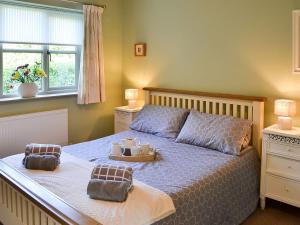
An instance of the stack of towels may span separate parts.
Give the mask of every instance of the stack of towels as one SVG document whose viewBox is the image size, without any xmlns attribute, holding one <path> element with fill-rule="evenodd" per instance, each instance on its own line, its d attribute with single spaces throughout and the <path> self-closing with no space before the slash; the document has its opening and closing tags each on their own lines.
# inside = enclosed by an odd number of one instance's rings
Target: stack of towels
<svg viewBox="0 0 300 225">
<path fill-rule="evenodd" d="M 30 144 L 26 146 L 25 155 L 24 159 L 23 160 L 23 164 L 27 169 L 52 171 L 56 169 L 60 162 L 61 149 L 61 145 L 43 144 Z"/>
<path fill-rule="evenodd" d="M 128 195 L 128 192 L 132 190 L 133 186 L 132 181 L 132 176 L 133 172 L 132 168 L 128 167 L 121 166 L 103 165 L 97 165 L 93 170 L 91 175 L 91 179 L 89 182 L 87 189 L 87 194 L 93 199 L 111 201 L 122 202 L 126 200 Z"/>
</svg>

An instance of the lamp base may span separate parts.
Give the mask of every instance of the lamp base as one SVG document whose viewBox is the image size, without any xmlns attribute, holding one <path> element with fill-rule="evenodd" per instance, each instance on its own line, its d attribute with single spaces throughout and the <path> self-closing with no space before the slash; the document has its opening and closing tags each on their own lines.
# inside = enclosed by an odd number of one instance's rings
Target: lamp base
<svg viewBox="0 0 300 225">
<path fill-rule="evenodd" d="M 129 109 L 133 109 L 137 108 L 137 100 L 128 100 L 128 107 Z"/>
<path fill-rule="evenodd" d="M 291 130 L 292 128 L 292 119 L 291 117 L 287 117 L 279 116 L 278 119 L 278 128 L 281 130 Z"/>
</svg>

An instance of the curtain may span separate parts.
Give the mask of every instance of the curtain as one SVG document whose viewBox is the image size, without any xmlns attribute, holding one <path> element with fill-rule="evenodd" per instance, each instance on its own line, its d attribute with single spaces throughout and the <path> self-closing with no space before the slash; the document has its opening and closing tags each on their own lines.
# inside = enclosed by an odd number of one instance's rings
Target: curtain
<svg viewBox="0 0 300 225">
<path fill-rule="evenodd" d="M 82 53 L 81 58 L 81 65 L 79 77 L 78 96 L 78 104 L 87 104 L 103 102 L 106 100 L 105 94 L 104 67 L 103 53 L 102 32 L 102 18 L 103 8 L 89 5 L 83 5 L 84 27 L 84 40 Z"/>
<path fill-rule="evenodd" d="M 27 43 L 37 44 L 80 45 L 82 44 L 83 36 L 83 14 L 77 12 L 57 11 L 31 7 L 19 6 L 0 4 L 0 42 Z"/>
</svg>

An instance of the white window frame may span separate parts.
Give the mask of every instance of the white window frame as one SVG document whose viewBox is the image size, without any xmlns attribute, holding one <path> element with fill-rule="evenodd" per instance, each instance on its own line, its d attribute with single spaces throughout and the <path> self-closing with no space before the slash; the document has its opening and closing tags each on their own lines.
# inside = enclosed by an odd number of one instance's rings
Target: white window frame
<svg viewBox="0 0 300 225">
<path fill-rule="evenodd" d="M 4 95 L 3 92 L 3 53 L 7 52 L 10 53 L 41 53 L 41 60 L 42 66 L 44 70 L 48 76 L 42 80 L 42 89 L 37 93 L 40 95 L 48 95 L 64 93 L 68 93 L 68 92 L 72 93 L 77 92 L 79 72 L 80 68 L 80 62 L 81 46 L 75 46 L 75 51 L 56 51 L 50 50 L 49 45 L 40 45 L 43 47 L 40 49 L 3 49 L 3 43 L 0 43 L 0 98 L 9 98 L 16 97 L 16 94 L 8 94 Z M 75 54 L 75 86 L 49 88 L 49 70 L 50 54 Z M 27 44 L 32 44 L 30 43 L 24 43 Z M 61 46 L 66 46 L 65 44 Z M 23 63 L 26 64 L 26 62 Z M 19 43 L 14 43 L 17 44 Z"/>
</svg>

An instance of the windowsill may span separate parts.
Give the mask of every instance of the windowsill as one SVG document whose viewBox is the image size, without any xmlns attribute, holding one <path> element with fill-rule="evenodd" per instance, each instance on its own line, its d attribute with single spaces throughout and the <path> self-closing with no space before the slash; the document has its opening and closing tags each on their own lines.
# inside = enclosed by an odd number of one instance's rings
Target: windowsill
<svg viewBox="0 0 300 225">
<path fill-rule="evenodd" d="M 49 94 L 37 95 L 36 97 L 30 98 L 13 97 L 4 98 L 0 98 L 0 103 L 12 102 L 23 101 L 43 99 L 52 98 L 64 97 L 73 96 L 77 96 L 77 92 L 71 92 L 67 93 L 61 93 Z"/>
</svg>

